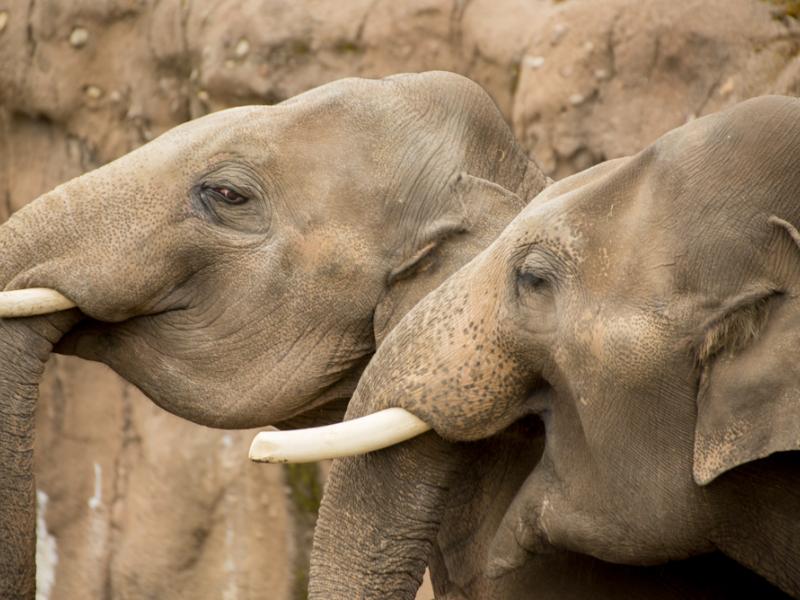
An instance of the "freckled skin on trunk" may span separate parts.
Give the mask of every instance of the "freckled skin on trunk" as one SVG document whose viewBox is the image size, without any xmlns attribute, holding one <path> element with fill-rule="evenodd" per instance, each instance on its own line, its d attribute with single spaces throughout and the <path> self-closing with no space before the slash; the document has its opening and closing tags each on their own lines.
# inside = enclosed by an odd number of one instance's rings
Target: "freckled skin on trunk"
<svg viewBox="0 0 800 600">
<path fill-rule="evenodd" d="M 35 484 L 33 474 L 34 421 L 39 381 L 53 345 L 77 319 L 76 313 L 72 311 L 50 317 L 14 320 L 0 319 L 0 466 L 0 581 L 0 598 L 33 599 L 35 595 L 35 549 L 36 543 Z"/>
</svg>

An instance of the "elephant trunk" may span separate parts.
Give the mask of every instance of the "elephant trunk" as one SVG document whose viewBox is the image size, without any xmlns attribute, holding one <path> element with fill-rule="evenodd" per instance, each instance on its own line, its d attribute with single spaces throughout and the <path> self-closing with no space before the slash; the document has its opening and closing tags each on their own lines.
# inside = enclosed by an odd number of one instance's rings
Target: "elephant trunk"
<svg viewBox="0 0 800 600">
<path fill-rule="evenodd" d="M 33 598 L 35 594 L 36 503 L 33 470 L 34 421 L 39 381 L 53 346 L 80 318 L 78 311 L 68 311 L 45 317 L 18 319 L 0 319 L 0 598 Z M 0 228 L 0 288 L 25 286 L 16 284 L 34 266 L 41 263 L 56 241 L 56 237 L 65 237 L 63 219 L 53 219 L 51 227 L 43 227 L 42 218 L 56 211 L 63 212 L 61 199 L 56 192 L 41 197 L 34 206 L 25 207 Z"/>
<path fill-rule="evenodd" d="M 80 289 L 88 287 L 89 282 L 75 282 L 70 287 L 63 284 L 68 279 L 69 269 L 64 258 L 85 259 L 89 256 L 85 231 L 81 231 L 80 221 L 89 221 L 97 216 L 85 214 L 79 218 L 76 199 L 85 198 L 84 190 L 77 189 L 79 185 L 76 180 L 41 196 L 18 211 L 0 228 L 0 255 L 3 259 L 0 265 L 0 318 L 26 317 L 69 309 L 77 305 L 71 298 L 80 295 Z M 69 296 L 49 287 L 70 288 L 64 290 Z"/>
<path fill-rule="evenodd" d="M 34 420 L 39 380 L 53 345 L 79 318 L 76 310 L 48 317 L 11 320 L 0 319 L 0 466 L 0 563 L 0 598 L 33 598 L 35 593 L 35 552 L 36 540 L 35 489 L 33 471 Z"/>
<path fill-rule="evenodd" d="M 57 311 L 68 307 L 67 299 L 79 307 L 84 314 L 101 321 L 117 322 L 136 316 L 165 310 L 165 296 L 175 287 L 175 282 L 185 280 L 187 273 L 196 271 L 196 252 L 172 252 L 164 241 L 163 229 L 169 228 L 176 246 L 191 230 L 190 208 L 186 206 L 175 207 L 167 203 L 147 203 L 141 199 L 140 185 L 131 174 L 137 158 L 131 154 L 62 185 L 19 210 L 0 229 L 0 291 L 33 288 L 49 288 L 64 296 L 47 305 Z M 0 297 L 0 309 L 5 316 L 41 314 L 47 311 L 15 308 L 14 298 Z"/>
<path fill-rule="evenodd" d="M 329 479 L 315 535 L 310 588 L 312 598 L 414 598 L 446 509 L 450 489 L 479 456 L 472 456 L 476 444 L 460 443 L 479 437 L 480 424 L 492 419 L 488 436 L 517 419 L 523 413 L 507 400 L 510 391 L 523 395 L 498 332 L 487 329 L 498 303 L 496 295 L 486 294 L 464 284 L 475 275 L 469 265 L 420 302 L 390 333 L 363 374 L 348 408 L 348 419 L 369 415 L 392 406 L 407 409 L 436 430 L 402 443 L 370 454 L 337 459 Z M 502 355 L 506 363 L 496 366 L 473 347 L 473 336 L 483 336 L 483 347 L 492 349 L 495 357 Z M 462 385 L 470 378 L 486 385 L 485 391 Z M 482 310 L 483 322 L 467 316 Z M 464 390 L 451 400 L 453 386 Z M 495 382 L 506 387 L 494 389 Z"/>
<path fill-rule="evenodd" d="M 0 228 L 0 255 L 2 259 L 0 266 L 0 289 L 30 287 L 21 277 L 32 268 L 63 252 L 62 248 L 69 248 L 74 245 L 66 217 L 70 212 L 61 191 L 63 187 L 41 196 L 18 211 L 5 223 Z M 56 253 L 56 244 L 59 249 Z"/>
<path fill-rule="evenodd" d="M 309 594 L 310 599 L 341 600 L 376 598 L 413 599 L 419 587 L 437 535 L 450 488 L 467 463 L 463 452 L 457 452 L 452 444 L 429 432 L 407 443 L 371 454 L 340 459 L 334 462 L 315 531 Z"/>
</svg>

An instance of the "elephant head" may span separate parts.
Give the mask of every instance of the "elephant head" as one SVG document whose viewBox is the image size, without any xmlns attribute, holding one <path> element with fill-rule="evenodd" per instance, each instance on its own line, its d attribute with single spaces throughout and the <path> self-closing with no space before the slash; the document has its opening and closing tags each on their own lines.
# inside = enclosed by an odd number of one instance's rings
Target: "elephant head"
<svg viewBox="0 0 800 600">
<path fill-rule="evenodd" d="M 524 205 L 517 195 L 504 196 L 489 205 L 480 189 L 500 185 L 528 198 L 543 188 L 546 179 L 518 147 L 494 103 L 478 85 L 450 73 L 430 73 L 375 80 L 340 80 L 276 105 L 243 107 L 219 112 L 177 127 L 139 149 L 103 167 L 64 184 L 25 207 L 0 228 L 0 289 L 48 288 L 78 308 L 48 316 L 0 320 L 0 572 L 0 596 L 29 597 L 33 590 L 34 506 L 31 464 L 32 414 L 39 374 L 51 349 L 106 363 L 165 409 L 195 422 L 216 427 L 251 427 L 289 420 L 334 406 L 339 417 L 359 375 L 380 339 L 415 302 L 488 244 Z"/>
<path fill-rule="evenodd" d="M 488 247 L 410 311 L 386 339 L 366 369 L 348 409 L 348 419 L 399 406 L 435 430 L 387 450 L 335 461 L 318 524 L 312 566 L 312 592 L 322 598 L 324 589 L 377 590 L 392 573 L 398 583 L 419 575 L 419 557 L 428 553 L 454 472 L 470 469 L 469 445 L 535 413 L 545 428 L 544 452 L 506 512 L 488 554 L 491 575 L 514 571 L 539 554 L 560 548 L 632 565 L 656 564 L 719 550 L 795 596 L 800 594 L 800 371 L 796 355 L 800 334 L 800 177 L 800 99 L 765 96 L 674 130 L 635 156 L 611 161 L 546 188 Z"/>
</svg>

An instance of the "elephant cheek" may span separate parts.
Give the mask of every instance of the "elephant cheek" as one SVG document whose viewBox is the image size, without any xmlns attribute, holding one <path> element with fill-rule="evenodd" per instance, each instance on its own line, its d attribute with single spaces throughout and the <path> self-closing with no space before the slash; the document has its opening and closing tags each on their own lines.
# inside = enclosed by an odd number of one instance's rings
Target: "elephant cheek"
<svg viewBox="0 0 800 600">
<path fill-rule="evenodd" d="M 186 399 L 202 395 L 193 382 L 194 378 L 187 368 L 187 363 L 168 351 L 165 339 L 155 338 L 150 335 L 133 331 L 131 322 L 120 324 L 109 324 L 88 320 L 80 323 L 63 337 L 53 350 L 58 353 L 77 356 L 84 359 L 104 363 L 126 380 L 141 389 L 153 402 L 172 413 L 196 422 L 204 422 L 205 418 L 198 412 L 200 404 Z"/>
</svg>

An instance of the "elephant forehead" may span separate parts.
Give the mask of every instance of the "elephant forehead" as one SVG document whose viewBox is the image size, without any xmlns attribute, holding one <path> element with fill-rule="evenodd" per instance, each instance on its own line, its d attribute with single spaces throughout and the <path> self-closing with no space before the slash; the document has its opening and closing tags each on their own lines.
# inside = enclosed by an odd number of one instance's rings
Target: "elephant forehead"
<svg viewBox="0 0 800 600">
<path fill-rule="evenodd" d="M 725 247 L 715 241 L 720 234 L 735 233 L 728 238 L 735 242 L 763 227 L 765 210 L 780 213 L 794 221 L 800 216 L 796 199 L 800 189 L 800 100 L 774 96 L 752 99 L 732 108 L 694 121 L 663 136 L 647 151 L 654 158 L 648 165 L 647 176 L 651 193 L 648 197 L 654 214 L 659 213 L 661 222 L 670 227 L 685 241 L 691 235 L 699 242 L 708 239 L 725 254 L 737 243 Z M 708 236 L 708 226 L 716 226 L 715 236 Z"/>
<path fill-rule="evenodd" d="M 263 137 L 262 143 L 266 144 L 267 138 L 262 133 L 270 120 L 274 120 L 271 107 L 257 106 L 247 106 L 228 109 L 207 115 L 180 125 L 166 132 L 154 140 L 130 153 L 122 158 L 140 163 L 151 168 L 163 165 L 166 161 L 174 164 L 177 159 L 190 165 L 222 151 L 236 149 L 245 144 L 253 144 Z"/>
<path fill-rule="evenodd" d="M 542 246 L 573 263 L 579 263 L 584 257 L 587 237 L 580 219 L 567 209 L 570 195 L 575 192 L 571 192 L 546 203 L 532 203 L 515 219 L 501 238 L 508 242 L 503 249 L 515 252 L 520 249 Z"/>
<path fill-rule="evenodd" d="M 146 169 L 159 169 L 168 163 L 172 168 L 183 167 L 193 171 L 216 156 L 224 153 L 246 157 L 253 162 L 271 162 L 274 158 L 297 156 L 302 145 L 302 158 L 331 153 L 328 142 L 335 141 L 338 149 L 337 162 L 342 162 L 342 148 L 349 146 L 351 152 L 371 138 L 379 143 L 385 136 L 373 135 L 379 131 L 392 131 L 382 126 L 386 115 L 378 115 L 375 109 L 363 106 L 358 97 L 341 97 L 339 93 L 337 103 L 322 99 L 268 106 L 250 106 L 231 108 L 207 115 L 172 128 L 154 140 L 130 153 L 121 159 L 132 165 L 136 164 Z M 359 135 L 372 132 L 372 137 Z"/>
</svg>

